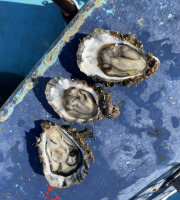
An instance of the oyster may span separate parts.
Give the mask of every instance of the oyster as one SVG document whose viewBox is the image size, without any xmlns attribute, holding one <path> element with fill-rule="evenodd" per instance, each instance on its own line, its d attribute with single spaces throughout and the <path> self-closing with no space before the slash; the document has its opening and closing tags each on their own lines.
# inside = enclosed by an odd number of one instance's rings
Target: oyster
<svg viewBox="0 0 180 200">
<path fill-rule="evenodd" d="M 86 123 L 91 121 L 95 121 L 101 119 L 104 114 L 107 117 L 112 118 L 116 117 L 120 114 L 118 106 L 112 106 L 112 100 L 111 96 L 104 88 L 96 86 L 89 87 L 86 82 L 79 82 L 74 80 L 62 78 L 59 78 L 55 78 L 50 80 L 46 87 L 45 93 L 47 98 L 48 102 L 59 115 L 60 117 L 69 122 L 74 123 Z"/>
<path fill-rule="evenodd" d="M 87 143 L 87 132 L 93 133 L 87 129 L 79 133 L 76 128 L 71 129 L 67 126 L 63 126 L 56 124 L 54 124 L 48 121 L 44 121 L 41 125 L 43 132 L 39 138 L 37 138 L 37 146 L 39 149 L 39 153 L 40 159 L 43 164 L 43 171 L 47 180 L 51 186 L 55 187 L 64 188 L 69 187 L 75 184 L 80 184 L 84 179 L 87 174 L 89 168 L 89 164 L 88 159 L 94 162 L 94 157 L 90 148 Z M 90 134 L 91 138 L 94 135 Z"/>
<path fill-rule="evenodd" d="M 134 36 L 130 34 L 122 34 L 115 32 L 98 28 L 96 28 L 86 37 L 80 42 L 77 53 L 77 62 L 78 66 L 82 72 L 96 80 L 103 81 L 108 87 L 116 83 L 127 86 L 130 84 L 136 84 L 140 83 L 149 76 L 153 74 L 158 68 L 160 63 L 159 60 L 150 53 L 147 54 L 144 52 L 142 43 Z"/>
</svg>

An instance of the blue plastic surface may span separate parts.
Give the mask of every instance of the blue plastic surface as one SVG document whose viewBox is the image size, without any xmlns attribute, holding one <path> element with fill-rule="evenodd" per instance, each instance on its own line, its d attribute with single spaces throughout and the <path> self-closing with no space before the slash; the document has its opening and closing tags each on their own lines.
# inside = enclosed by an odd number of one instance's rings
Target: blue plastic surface
<svg viewBox="0 0 180 200">
<path fill-rule="evenodd" d="M 1 199 L 42 199 L 59 197 L 64 200 L 77 199 L 125 200 L 130 198 L 150 184 L 159 177 L 167 172 L 179 163 L 179 146 L 180 142 L 179 133 L 179 120 L 178 111 L 180 106 L 179 95 L 179 81 L 180 77 L 179 68 L 180 59 L 179 34 L 180 28 L 178 20 L 180 16 L 178 2 L 177 0 L 170 2 L 165 0 L 155 2 L 142 0 L 138 1 L 112 0 L 107 1 L 99 0 L 91 0 L 84 8 L 47 53 L 3 107 L 0 114 L 1 139 L 0 154 L 0 195 Z M 113 98 L 113 102 L 120 105 L 121 115 L 115 119 L 104 119 L 93 124 L 83 125 L 71 125 L 81 130 L 86 126 L 94 130 L 97 140 L 89 141 L 95 155 L 96 162 L 91 165 L 88 175 L 81 185 L 74 186 L 68 189 L 60 189 L 48 191 L 49 186 L 42 172 L 42 167 L 38 159 L 37 150 L 35 146 L 36 138 L 41 133 L 40 124 L 43 120 L 47 120 L 66 125 L 57 115 L 47 103 L 44 92 L 45 86 L 49 79 L 56 76 L 76 78 L 81 80 L 87 77 L 78 71 L 76 61 L 76 52 L 79 40 L 97 27 L 135 34 L 143 42 L 145 51 L 150 51 L 161 60 L 161 66 L 154 76 L 145 81 L 140 85 L 127 88 L 116 86 L 108 89 Z"/>
<path fill-rule="evenodd" d="M 0 54 L 3 55 L 3 59 L 0 60 L 0 72 L 3 72 L 26 76 L 32 68 L 39 60 L 60 34 L 65 27 L 65 23 L 61 15 L 60 9 L 50 0 L 0 0 L 0 19 L 1 23 L 0 34 Z M 86 0 L 78 0 L 79 5 L 81 8 Z"/>
<path fill-rule="evenodd" d="M 169 198 L 167 199 L 170 200 L 179 200 L 180 198 L 180 193 L 177 193 L 175 194 Z"/>
<path fill-rule="evenodd" d="M 43 55 L 47 49 L 51 46 L 55 39 L 59 36 L 60 32 L 64 29 L 64 24 L 60 13 L 58 8 L 54 4 L 47 1 L 40 0 L 36 0 L 36 6 L 33 1 L 25 0 L 20 2 L 15 0 L 10 2 L 7 0 L 5 1 L 0 1 L 0 19 L 1 23 L 0 36 L 0 53 L 3 59 L 0 60 L 0 71 L 3 72 L 16 74 L 26 76 L 29 72 L 35 65 Z M 52 20 L 56 23 L 51 23 Z"/>
</svg>

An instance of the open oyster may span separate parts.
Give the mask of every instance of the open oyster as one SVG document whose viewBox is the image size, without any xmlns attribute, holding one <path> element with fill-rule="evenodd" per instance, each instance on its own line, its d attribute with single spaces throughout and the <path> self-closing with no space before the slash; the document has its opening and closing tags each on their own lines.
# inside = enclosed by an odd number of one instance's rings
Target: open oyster
<svg viewBox="0 0 180 200">
<path fill-rule="evenodd" d="M 91 159 L 92 162 L 94 162 L 94 157 L 91 150 L 88 145 L 87 140 L 87 134 L 88 132 L 92 133 L 90 130 L 86 129 L 84 131 L 78 132 L 76 128 L 70 129 L 68 126 L 64 127 L 60 125 L 52 123 L 48 121 L 44 121 L 41 125 L 43 132 L 39 138 L 37 138 L 37 146 L 39 149 L 39 153 L 40 159 L 43 164 L 43 171 L 47 180 L 51 186 L 55 187 L 64 188 L 69 187 L 75 184 L 80 184 L 84 179 L 87 174 L 89 168 L 89 164 L 88 159 Z"/>
<path fill-rule="evenodd" d="M 79 82 L 74 80 L 62 78 L 57 78 L 57 77 L 50 80 L 46 87 L 45 93 L 47 99 L 49 103 L 58 114 L 62 118 L 67 121 L 73 123 L 86 123 L 91 121 L 95 121 L 101 119 L 103 115 L 110 118 L 115 118 L 120 114 L 118 106 L 112 106 L 112 100 L 111 96 L 104 88 L 96 86 L 90 87 L 85 82 Z"/>
<path fill-rule="evenodd" d="M 110 86 L 114 83 L 118 83 L 122 85 L 128 86 L 130 84 L 137 84 L 142 82 L 142 80 L 153 74 L 157 70 L 160 63 L 159 60 L 150 53 L 147 54 L 144 52 L 142 43 L 133 35 L 129 34 L 122 34 L 115 32 L 98 28 L 96 28 L 86 37 L 80 42 L 77 54 L 77 62 L 78 66 L 82 72 L 96 80 L 99 80 L 103 82 L 108 86 Z"/>
</svg>

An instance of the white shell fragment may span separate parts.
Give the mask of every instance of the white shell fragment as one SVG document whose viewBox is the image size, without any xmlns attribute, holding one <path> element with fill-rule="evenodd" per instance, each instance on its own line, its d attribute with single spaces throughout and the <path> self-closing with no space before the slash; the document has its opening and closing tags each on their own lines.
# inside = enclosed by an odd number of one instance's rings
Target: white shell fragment
<svg viewBox="0 0 180 200">
<path fill-rule="evenodd" d="M 66 128 L 60 125 L 56 124 L 52 124 L 51 122 L 45 121 L 41 125 L 43 132 L 40 138 L 37 139 L 37 145 L 39 149 L 40 160 L 43 164 L 43 171 L 47 180 L 51 186 L 56 187 L 62 188 L 69 187 L 75 184 L 80 184 L 84 179 L 87 173 L 89 166 L 88 159 L 91 159 L 92 162 L 94 162 L 94 158 L 90 148 L 89 147 L 86 140 L 86 133 L 90 131 L 88 130 L 79 133 L 74 127 L 74 129 Z M 82 138 L 80 139 L 77 138 Z"/>
<path fill-rule="evenodd" d="M 62 118 L 67 121 L 71 123 L 85 123 L 101 119 L 104 114 L 106 117 L 113 118 L 119 116 L 119 108 L 116 106 L 112 106 L 112 102 L 110 94 L 104 89 L 98 86 L 90 87 L 84 82 L 79 82 L 74 80 L 62 78 L 57 78 L 57 77 L 50 80 L 46 87 L 45 93 L 47 98 L 48 102 L 58 114 Z"/>
<path fill-rule="evenodd" d="M 136 84 L 142 82 L 142 80 L 153 74 L 157 70 L 160 63 L 159 60 L 150 53 L 146 54 L 143 50 L 143 46 L 141 42 L 134 36 L 130 34 L 121 34 L 98 28 L 96 28 L 86 37 L 82 40 L 79 46 L 77 54 L 77 62 L 78 66 L 82 72 L 96 80 L 99 80 L 105 83 L 117 83 L 127 86 L 132 83 Z"/>
</svg>

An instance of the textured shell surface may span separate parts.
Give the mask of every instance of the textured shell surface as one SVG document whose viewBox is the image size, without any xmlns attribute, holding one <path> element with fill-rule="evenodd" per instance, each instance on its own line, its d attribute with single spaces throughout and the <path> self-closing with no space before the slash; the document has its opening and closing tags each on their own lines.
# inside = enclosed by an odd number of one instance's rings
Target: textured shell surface
<svg viewBox="0 0 180 200">
<path fill-rule="evenodd" d="M 43 171 L 47 180 L 51 186 L 56 187 L 62 188 L 69 187 L 75 184 L 80 184 L 84 179 L 87 173 L 89 167 L 88 158 L 94 161 L 93 155 L 88 145 L 87 145 L 86 138 L 84 132 L 80 134 L 76 129 L 71 129 L 57 124 L 53 124 L 45 120 L 41 125 L 43 132 L 37 140 L 37 145 L 39 149 L 39 153 L 40 159 L 43 164 Z M 82 136 L 83 143 L 76 141 L 76 137 L 79 137 Z M 86 145 L 85 149 L 83 146 L 84 142 Z"/>
<path fill-rule="evenodd" d="M 79 46 L 77 54 L 77 62 L 78 66 L 82 72 L 96 80 L 108 83 L 117 83 L 128 86 L 131 82 L 136 84 L 142 82 L 142 80 L 153 74 L 157 70 L 160 63 L 159 60 L 150 53 L 146 54 L 143 50 L 143 46 L 141 42 L 134 36 L 130 34 L 122 34 L 98 28 L 96 28 L 86 37 L 82 40 Z"/>
<path fill-rule="evenodd" d="M 50 80 L 46 87 L 46 91 L 45 92 L 47 99 L 49 103 L 53 108 L 60 116 L 60 117 L 69 122 L 76 123 L 84 123 L 84 122 L 97 120 L 100 113 L 100 111 L 98 107 L 98 98 L 96 94 L 92 88 L 87 86 L 88 85 L 84 82 L 79 82 L 74 80 L 62 78 L 55 78 Z"/>
<path fill-rule="evenodd" d="M 86 84 L 86 82 L 79 82 L 74 80 L 63 78 L 59 78 L 55 78 L 50 80 L 46 87 L 45 93 L 48 102 L 59 115 L 62 119 L 71 123 L 85 123 L 102 119 L 103 114 L 104 115 L 110 118 L 113 118 L 119 115 L 119 109 L 117 106 L 113 106 L 111 96 L 106 90 L 102 88 L 97 86 L 91 87 Z"/>
</svg>

